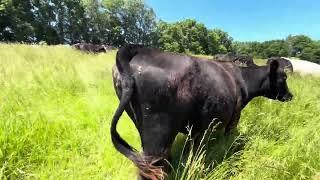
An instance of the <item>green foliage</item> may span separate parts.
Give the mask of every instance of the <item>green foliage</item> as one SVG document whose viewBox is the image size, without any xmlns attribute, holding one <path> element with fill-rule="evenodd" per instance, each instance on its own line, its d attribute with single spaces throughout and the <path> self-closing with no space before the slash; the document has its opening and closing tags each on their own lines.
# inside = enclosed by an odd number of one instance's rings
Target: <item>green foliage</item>
<svg viewBox="0 0 320 180">
<path fill-rule="evenodd" d="M 34 17 L 32 12 L 30 11 L 32 7 L 31 1 L 29 0 L 24 1 L 14 0 L 7 0 L 5 1 L 1 1 L 0 4 L 1 8 L 0 15 L 0 40 L 19 41 L 31 42 L 33 40 L 35 31 L 34 28 L 31 23 L 34 21 Z"/>
<path fill-rule="evenodd" d="M 189 19 L 175 23 L 157 22 L 155 13 L 151 7 L 147 6 L 143 0 L 49 0 L 30 0 L 24 1 L 12 0 L 0 1 L 0 25 L 1 29 L 0 36 L 0 41 L 8 41 L 34 43 L 45 42 L 48 44 L 61 44 L 66 43 L 71 44 L 83 41 L 87 42 L 109 44 L 115 46 L 120 46 L 126 43 L 133 43 L 156 47 L 169 51 L 194 54 L 202 54 L 213 55 L 219 53 L 226 53 L 232 51 L 232 39 L 226 32 L 217 29 L 211 30 L 206 28 L 205 25 L 194 20 Z"/>
<path fill-rule="evenodd" d="M 290 49 L 290 56 L 299 57 L 300 54 L 302 54 L 304 49 L 307 48 L 312 48 L 313 44 L 313 42 L 311 38 L 307 36 L 303 35 L 300 35 L 292 36 L 291 35 L 287 37 L 287 42 L 289 43 Z"/>
<path fill-rule="evenodd" d="M 233 41 L 232 37 L 229 36 L 228 33 L 223 31 L 219 29 L 215 29 L 211 31 L 212 33 L 216 34 L 217 39 L 218 43 L 218 47 L 217 52 L 211 54 L 225 53 L 233 51 L 232 46 L 232 41 Z"/>
<path fill-rule="evenodd" d="M 260 58 L 277 57 L 288 56 L 289 54 L 289 47 L 287 42 L 283 40 L 272 40 L 270 41 L 266 41 L 261 43 L 257 42 L 236 42 L 234 45 L 235 52 L 238 54 L 248 54 L 252 56 Z"/>
<path fill-rule="evenodd" d="M 287 42 L 283 40 L 275 40 L 271 41 L 267 41 L 262 44 L 262 45 L 264 48 L 264 53 L 263 57 L 287 57 L 289 54 L 289 46 Z"/>
<path fill-rule="evenodd" d="M 313 59 L 313 49 L 311 47 L 307 47 L 305 48 L 300 52 L 298 57 L 302 59 Z"/>
<path fill-rule="evenodd" d="M 195 54 L 202 54 L 213 55 L 219 53 L 224 53 L 231 52 L 232 48 L 231 46 L 232 42 L 232 38 L 225 32 L 221 30 L 217 29 L 211 30 L 206 28 L 205 25 L 194 20 L 190 19 L 187 19 L 182 21 L 174 23 L 168 23 L 161 21 L 157 24 L 157 34 L 158 38 L 157 42 L 157 46 L 164 50 L 168 51 L 184 53 Z"/>
<path fill-rule="evenodd" d="M 34 43 L 45 42 L 50 45 L 53 44 L 73 44 L 79 42 L 86 42 L 98 44 L 107 44 L 119 47 L 127 43 L 143 44 L 148 46 L 155 47 L 168 51 L 192 54 L 201 54 L 210 55 L 232 53 L 250 55 L 259 58 L 266 58 L 274 56 L 288 56 L 300 58 L 318 63 L 320 62 L 320 41 L 314 41 L 307 36 L 303 35 L 288 36 L 285 40 L 274 40 L 262 42 L 233 42 L 233 38 L 228 35 L 228 33 L 218 29 L 208 29 L 204 24 L 191 19 L 186 19 L 179 22 L 170 23 L 156 20 L 156 15 L 152 8 L 147 5 L 144 0 L 22 0 L 4 0 L 0 2 L 0 41 L 7 42 L 13 42 Z"/>
<path fill-rule="evenodd" d="M 314 62 L 319 63 L 320 61 L 319 53 L 320 45 L 318 41 L 314 41 L 307 36 L 303 35 L 298 35 L 294 36 L 290 35 L 284 40 L 275 40 L 260 42 L 234 42 L 233 47 L 236 54 L 248 54 L 255 57 L 259 58 L 280 57 L 295 57 Z"/>
<path fill-rule="evenodd" d="M 299 35 L 295 36 L 289 36 L 287 39 L 288 43 L 289 41 L 289 46 L 292 47 L 291 54 L 292 52 L 292 56 L 293 56 L 303 59 L 318 63 L 320 62 L 319 50 L 320 48 L 319 42 L 313 40 L 307 36 L 303 35 Z"/>
<path fill-rule="evenodd" d="M 140 43 L 148 45 L 153 43 L 154 39 L 155 15 L 152 9 L 145 4 L 143 0 L 107 0 L 103 2 L 100 0 L 28 0 L 24 1 L 18 0 L 8 0 L 0 2 L 0 41 L 11 41 L 32 43 L 35 42 L 45 41 L 49 44 L 73 43 L 83 41 L 97 43 L 104 43 L 118 46 L 126 43 Z"/>
<path fill-rule="evenodd" d="M 317 47 L 317 48 L 313 50 L 313 57 L 312 61 L 316 63 L 320 64 L 320 46 Z"/>
<path fill-rule="evenodd" d="M 131 162 L 115 150 L 112 144 L 109 131 L 110 127 L 110 121 L 118 103 L 113 87 L 111 75 L 111 69 L 115 59 L 115 53 L 94 55 L 82 53 L 62 46 L 44 46 L 10 45 L 0 44 L 1 59 L 0 64 L 0 179 L 136 179 L 136 169 Z M 286 103 L 259 98 L 254 99 L 243 111 L 238 130 L 233 132 L 231 136 L 225 137 L 221 131 L 214 132 L 201 150 L 181 156 L 181 152 L 186 138 L 182 135 L 178 136 L 173 149 L 174 158 L 172 179 L 191 178 L 204 179 L 310 179 L 319 177 L 320 167 L 319 143 L 320 139 L 320 118 L 319 91 L 320 79 L 313 77 L 302 77 L 294 74 L 288 77 L 288 85 L 294 95 L 293 101 Z M 140 143 L 138 133 L 130 119 L 124 114 L 119 122 L 118 131 L 132 145 L 139 149 Z"/>
<path fill-rule="evenodd" d="M 60 1 L 54 0 L 50 1 L 42 0 L 28 0 L 24 1 L 14 0 L 6 1 L 2 4 L 4 8 L 1 12 L 0 19 L 1 32 L 0 37 L 2 41 L 6 41 L 29 42 L 27 43 L 45 41 L 49 44 L 54 44 L 68 42 L 73 42 L 78 40 L 84 36 L 83 32 L 85 32 L 84 7 L 82 7 L 81 0 L 68 0 Z"/>
<path fill-rule="evenodd" d="M 146 5 L 143 0 L 105 0 L 105 2 L 109 17 L 112 16 L 112 19 L 117 19 L 118 22 L 124 37 L 125 42 L 132 43 L 137 43 L 141 44 L 150 45 L 153 43 L 153 32 L 156 24 L 155 19 L 156 17 L 153 9 Z"/>
</svg>

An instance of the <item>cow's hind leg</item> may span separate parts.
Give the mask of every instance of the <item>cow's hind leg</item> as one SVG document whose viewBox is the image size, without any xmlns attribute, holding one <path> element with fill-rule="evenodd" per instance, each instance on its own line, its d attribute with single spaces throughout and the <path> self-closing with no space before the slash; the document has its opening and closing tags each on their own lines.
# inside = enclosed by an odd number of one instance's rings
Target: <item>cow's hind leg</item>
<svg viewBox="0 0 320 180">
<path fill-rule="evenodd" d="M 142 169 L 140 176 L 141 179 L 163 179 L 165 175 L 170 169 L 170 163 L 169 165 L 170 160 L 171 146 L 177 134 L 176 126 L 173 123 L 173 119 L 168 114 L 164 113 L 152 113 L 154 114 L 144 115 L 142 126 L 141 137 L 142 144 L 144 156 L 147 163 L 146 169 Z"/>
</svg>

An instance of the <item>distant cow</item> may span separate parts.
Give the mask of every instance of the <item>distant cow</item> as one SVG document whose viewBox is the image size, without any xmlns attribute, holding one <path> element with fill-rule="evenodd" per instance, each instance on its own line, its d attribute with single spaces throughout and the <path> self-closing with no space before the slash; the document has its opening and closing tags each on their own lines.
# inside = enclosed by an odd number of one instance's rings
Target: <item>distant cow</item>
<svg viewBox="0 0 320 180">
<path fill-rule="evenodd" d="M 214 56 L 214 60 L 223 61 L 229 61 L 233 62 L 238 65 L 241 66 L 248 67 L 252 67 L 257 66 L 254 62 L 252 57 L 247 55 L 242 55 L 226 54 L 218 54 Z"/>
<path fill-rule="evenodd" d="M 293 68 L 292 63 L 288 60 L 284 58 L 280 57 L 272 57 L 268 59 L 267 64 L 270 64 L 272 61 L 277 60 L 279 62 L 280 68 L 281 68 L 290 72 L 293 72 Z"/>
<path fill-rule="evenodd" d="M 188 134 L 187 126 L 192 126 L 191 136 L 195 137 L 205 131 L 211 123 L 220 123 L 220 128 L 224 129 L 226 134 L 236 127 L 240 117 L 241 111 L 254 97 L 261 96 L 280 101 L 290 101 L 293 97 L 287 86 L 285 72 L 279 67 L 279 63 L 276 59 L 266 66 L 246 67 L 239 67 L 233 63 L 216 61 L 179 54 L 165 52 L 155 49 L 150 49 L 134 45 L 128 45 L 119 49 L 116 58 L 116 64 L 113 68 L 113 77 L 114 87 L 120 103 L 113 117 L 111 125 L 111 137 L 115 148 L 133 162 L 140 170 L 140 179 L 161 179 L 168 168 L 167 159 L 170 163 L 170 154 L 172 143 L 179 132 Z M 116 129 L 118 121 L 124 109 L 133 121 L 140 135 L 144 154 L 139 153 L 123 139 L 119 135 Z"/>
<path fill-rule="evenodd" d="M 101 45 L 94 44 L 88 43 L 78 43 L 71 46 L 77 49 L 82 51 L 94 53 L 105 52 L 109 51 L 115 48 L 111 47 L 113 46 Z"/>
</svg>

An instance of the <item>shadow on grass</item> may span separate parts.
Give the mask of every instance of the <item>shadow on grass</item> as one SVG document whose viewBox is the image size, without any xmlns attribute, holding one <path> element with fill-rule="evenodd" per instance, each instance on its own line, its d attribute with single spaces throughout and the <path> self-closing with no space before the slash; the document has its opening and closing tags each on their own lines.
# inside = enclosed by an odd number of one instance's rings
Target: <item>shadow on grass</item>
<svg viewBox="0 0 320 180">
<path fill-rule="evenodd" d="M 202 141 L 198 147 L 194 146 L 193 142 L 187 135 L 179 134 L 176 139 L 173 146 L 172 153 L 172 160 L 171 164 L 173 169 L 170 173 L 168 177 L 169 180 L 192 179 L 197 179 L 202 178 L 225 160 L 236 154 L 238 155 L 241 154 L 241 150 L 243 150 L 247 140 L 246 136 L 239 133 L 238 130 L 234 130 L 228 135 L 224 136 L 224 131 L 220 130 L 215 130 L 206 133 L 202 139 Z"/>
</svg>

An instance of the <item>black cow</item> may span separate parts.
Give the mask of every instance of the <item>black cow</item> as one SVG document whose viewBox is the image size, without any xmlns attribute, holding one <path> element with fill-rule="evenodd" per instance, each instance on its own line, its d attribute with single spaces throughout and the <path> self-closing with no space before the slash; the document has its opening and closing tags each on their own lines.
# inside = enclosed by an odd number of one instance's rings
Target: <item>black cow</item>
<svg viewBox="0 0 320 180">
<path fill-rule="evenodd" d="M 95 53 L 106 52 L 113 49 L 113 47 L 104 45 L 100 45 L 88 43 L 78 43 L 71 46 L 79 50 L 86 52 Z"/>
<path fill-rule="evenodd" d="M 293 68 L 292 63 L 288 60 L 284 58 L 280 57 L 272 57 L 267 60 L 267 64 L 270 64 L 272 61 L 277 60 L 279 63 L 280 68 L 281 68 L 288 71 L 289 72 L 293 72 Z"/>
<path fill-rule="evenodd" d="M 213 57 L 214 60 L 223 61 L 228 61 L 233 62 L 239 66 L 250 67 L 258 66 L 254 63 L 254 62 L 252 57 L 247 55 L 242 55 L 226 54 L 218 54 Z"/>
<path fill-rule="evenodd" d="M 158 179 L 164 176 L 162 170 L 167 171 L 165 159 L 170 161 L 170 148 L 178 132 L 188 133 L 186 126 L 192 126 L 191 134 L 195 136 L 204 132 L 213 121 L 220 124 L 226 134 L 237 126 L 241 111 L 252 98 L 261 96 L 280 101 L 289 101 L 293 96 L 289 91 L 286 81 L 286 75 L 279 65 L 278 61 L 272 61 L 269 66 L 253 67 L 240 67 L 230 62 L 222 62 L 196 58 L 184 55 L 164 52 L 133 45 L 128 45 L 119 49 L 116 58 L 116 64 L 113 68 L 113 78 L 115 90 L 120 102 L 112 120 L 111 129 L 112 141 L 116 149 L 132 161 L 140 170 L 140 178 L 145 179 Z M 124 110 L 125 110 L 133 121 L 140 135 L 144 154 L 140 154 L 121 138 L 116 129 L 117 123 Z"/>
</svg>

